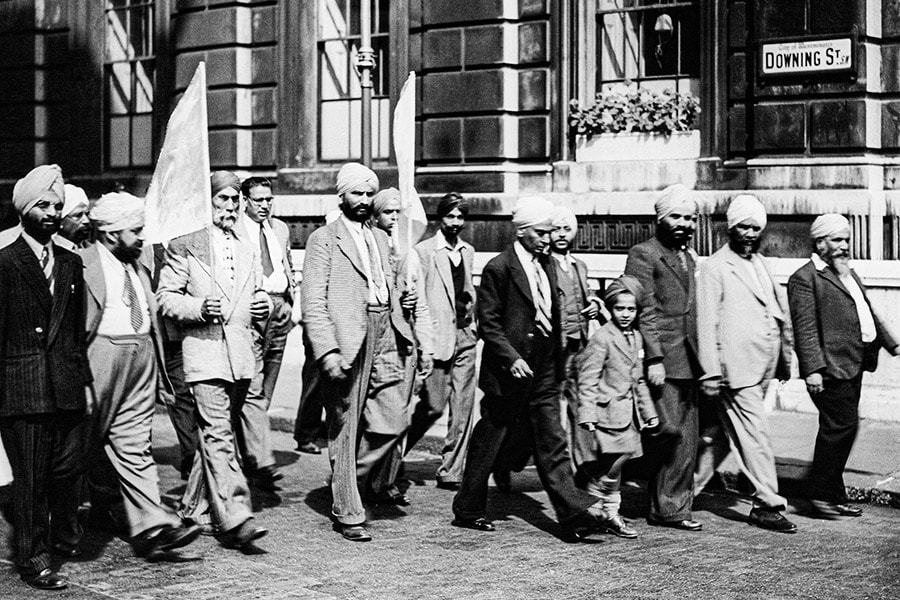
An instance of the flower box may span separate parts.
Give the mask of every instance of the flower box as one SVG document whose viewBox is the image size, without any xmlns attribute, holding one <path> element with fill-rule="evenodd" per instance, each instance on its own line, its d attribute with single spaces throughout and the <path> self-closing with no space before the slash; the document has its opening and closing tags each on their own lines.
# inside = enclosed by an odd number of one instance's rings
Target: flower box
<svg viewBox="0 0 900 600">
<path fill-rule="evenodd" d="M 655 133 L 609 133 L 595 134 L 589 137 L 581 135 L 576 138 L 576 162 L 598 162 L 652 160 L 679 160 L 700 158 L 700 133 L 696 130 L 689 131 L 674 131 L 667 135 Z"/>
</svg>

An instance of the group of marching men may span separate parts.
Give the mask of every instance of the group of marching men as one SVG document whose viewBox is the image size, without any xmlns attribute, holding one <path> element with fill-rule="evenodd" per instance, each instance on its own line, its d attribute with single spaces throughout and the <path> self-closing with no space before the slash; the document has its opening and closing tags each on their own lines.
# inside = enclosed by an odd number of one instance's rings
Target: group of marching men
<svg viewBox="0 0 900 600">
<path fill-rule="evenodd" d="M 790 277 L 787 298 L 758 249 L 767 214 L 755 196 L 739 195 L 727 207 L 728 243 L 701 264 L 689 246 L 699 211 L 691 190 L 677 184 L 662 191 L 656 203 L 657 235 L 631 249 L 624 273 L 597 295 L 589 289 L 586 265 L 569 253 L 579 228 L 574 213 L 539 197 L 521 198 L 511 214 L 516 240 L 484 267 L 477 295 L 473 282 L 473 247 L 460 238 L 470 208 L 464 196 L 449 192 L 437 205 L 438 230 L 411 250 L 402 248 L 393 235 L 402 209 L 398 190 L 381 187 L 374 171 L 350 162 L 336 176 L 339 211 L 307 239 L 301 286 L 295 286 L 287 225 L 274 217 L 272 183 L 220 170 L 210 174 L 212 225 L 151 248 L 144 246 L 144 201 L 125 192 L 108 193 L 92 202 L 53 165 L 38 166 L 16 183 L 12 196 L 21 226 L 0 236 L 0 434 L 12 471 L 12 556 L 23 581 L 37 589 L 64 589 L 54 558 L 80 555 L 79 506 L 89 499 L 92 523 L 125 520 L 135 554 L 156 560 L 208 533 L 226 547 L 246 550 L 268 532 L 253 519 L 249 486 L 274 492 L 282 478 L 274 460 L 267 414 L 289 332 L 302 319 L 305 358 L 295 436 L 298 452 L 318 454 L 317 433 L 325 410 L 334 529 L 349 541 L 370 541 L 364 504 L 410 505 L 402 460 L 450 405 L 450 421 L 436 478 L 438 487 L 457 491 L 452 506 L 455 526 L 484 532 L 496 529 L 487 516 L 488 482 L 509 490 L 511 473 L 532 458 L 566 540 L 587 541 L 601 532 L 634 539 L 638 531 L 619 514 L 622 468 L 627 460 L 645 454 L 649 464 L 650 524 L 691 531 L 703 528 L 691 515 L 692 502 L 728 454 L 733 455 L 754 489 L 750 523 L 790 534 L 797 527 L 785 518 L 764 412 L 765 391 L 771 380 L 789 378 L 792 347 L 821 420 L 810 478 L 811 510 L 823 519 L 862 514 L 848 503 L 841 477 L 857 431 L 862 372 L 874 369 L 880 347 L 897 354 L 897 345 L 872 308 L 862 282 L 848 265 L 850 225 L 841 215 L 822 215 L 811 225 L 811 260 Z M 165 402 L 178 436 L 186 487 L 176 514 L 162 506 L 151 448 L 154 404 Z M 479 411 L 474 409 L 477 339 L 484 342 L 478 385 L 485 394 Z M 701 405 L 714 412 L 711 429 L 700 431 Z"/>
</svg>

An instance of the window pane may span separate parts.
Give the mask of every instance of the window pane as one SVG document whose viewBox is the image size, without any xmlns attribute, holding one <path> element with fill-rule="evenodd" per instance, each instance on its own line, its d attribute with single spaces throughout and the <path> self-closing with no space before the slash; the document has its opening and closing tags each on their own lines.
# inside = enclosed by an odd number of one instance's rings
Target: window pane
<svg viewBox="0 0 900 600">
<path fill-rule="evenodd" d="M 131 105 L 130 101 L 131 95 L 131 66 L 127 63 L 117 63 L 107 66 L 107 87 L 108 91 L 107 110 L 109 114 L 125 114 L 130 111 Z"/>
<path fill-rule="evenodd" d="M 342 41 L 333 41 L 320 43 L 320 98 L 324 100 L 347 98 L 350 93 L 349 87 L 351 78 L 357 78 L 355 72 L 351 73 L 350 65 L 351 53 L 348 42 Z"/>
<path fill-rule="evenodd" d="M 152 115 L 148 114 L 147 115 L 137 116 L 132 119 L 132 136 L 131 140 L 132 160 L 132 166 L 146 166 L 151 165 L 153 160 L 152 153 Z"/>
<path fill-rule="evenodd" d="M 343 38 L 348 36 L 348 28 L 346 20 L 347 5 L 347 0 L 320 0 L 318 16 L 319 30 L 319 39 L 324 39 Z"/>
<path fill-rule="evenodd" d="M 135 95 L 134 112 L 141 113 L 153 112 L 153 83 L 154 82 L 153 61 L 144 61 L 134 63 Z"/>
<path fill-rule="evenodd" d="M 389 158 L 391 137 L 390 126 L 390 100 L 386 98 L 373 101 L 372 133 L 373 145 L 373 158 Z"/>
<path fill-rule="evenodd" d="M 106 46 L 106 62 L 122 61 L 129 59 L 129 48 L 127 26 L 127 11 L 109 11 L 107 15 Z"/>
<path fill-rule="evenodd" d="M 349 156 L 349 150 L 347 144 L 350 138 L 349 123 L 349 114 L 348 110 L 349 102 L 344 101 L 322 103 L 320 115 L 320 151 L 322 160 L 346 160 Z"/>
<path fill-rule="evenodd" d="M 109 167 L 125 167 L 130 166 L 130 119 L 127 117 L 117 117 L 109 119 L 108 138 L 108 145 Z"/>
<path fill-rule="evenodd" d="M 132 9 L 131 14 L 129 38 L 130 39 L 132 56 L 139 57 L 149 56 L 153 54 L 153 42 L 152 38 L 153 32 L 153 9 L 149 6 L 145 6 Z"/>
</svg>

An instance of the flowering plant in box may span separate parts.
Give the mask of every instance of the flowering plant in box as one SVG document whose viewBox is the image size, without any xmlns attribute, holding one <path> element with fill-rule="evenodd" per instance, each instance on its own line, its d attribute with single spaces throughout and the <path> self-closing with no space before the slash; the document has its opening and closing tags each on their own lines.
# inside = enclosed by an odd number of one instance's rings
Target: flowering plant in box
<svg viewBox="0 0 900 600">
<path fill-rule="evenodd" d="M 649 133 L 667 135 L 677 131 L 688 131 L 696 128 L 700 108 L 698 99 L 689 93 L 677 93 L 668 89 L 661 92 L 639 87 L 631 83 L 614 86 L 608 91 L 596 93 L 594 104 L 583 106 L 576 98 L 570 101 L 569 126 L 574 134 L 584 136 L 589 139 L 593 135 L 605 133 Z"/>
</svg>

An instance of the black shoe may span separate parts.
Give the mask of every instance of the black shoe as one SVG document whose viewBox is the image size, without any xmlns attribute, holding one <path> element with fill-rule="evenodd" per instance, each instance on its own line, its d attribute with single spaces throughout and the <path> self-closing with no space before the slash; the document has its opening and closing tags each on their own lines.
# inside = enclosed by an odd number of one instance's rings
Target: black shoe
<svg viewBox="0 0 900 600">
<path fill-rule="evenodd" d="M 69 583 L 66 580 L 60 577 L 50 568 L 46 568 L 36 575 L 27 575 L 23 574 L 19 576 L 23 581 L 34 589 L 43 590 L 58 590 L 65 589 Z"/>
<path fill-rule="evenodd" d="M 365 501 L 367 503 L 377 505 L 410 506 L 411 502 L 408 496 L 404 493 L 395 488 L 392 488 L 379 494 L 370 494 L 366 496 Z"/>
<path fill-rule="evenodd" d="M 365 524 L 347 525 L 339 523 L 335 523 L 332 528 L 338 532 L 348 541 L 361 542 L 368 542 L 372 540 L 372 536 L 368 532 Z"/>
<path fill-rule="evenodd" d="M 456 517 L 451 523 L 453 526 L 485 532 L 490 532 L 495 531 L 495 527 L 491 521 L 485 518 L 467 519 Z"/>
<path fill-rule="evenodd" d="M 620 515 L 616 514 L 605 521 L 599 522 L 599 531 L 627 539 L 635 539 L 639 536 L 637 530 L 629 526 Z"/>
<path fill-rule="evenodd" d="M 840 515 L 844 516 L 853 517 L 858 517 L 862 516 L 863 512 L 861 508 L 852 506 L 848 504 L 842 503 L 834 505 Z"/>
<path fill-rule="evenodd" d="M 268 530 L 262 527 L 258 527 L 253 525 L 252 519 L 248 519 L 240 525 L 225 532 L 219 536 L 219 542 L 224 548 L 240 549 L 244 548 L 252 542 L 267 535 Z"/>
<path fill-rule="evenodd" d="M 201 528 L 195 525 L 181 526 L 165 525 L 140 534 L 132 540 L 132 545 L 137 556 L 153 560 L 172 550 L 186 546 L 196 540 L 201 535 Z"/>
<path fill-rule="evenodd" d="M 647 520 L 648 524 L 654 526 L 676 529 L 693 532 L 701 531 L 703 526 L 701 522 L 692 519 L 676 520 L 674 521 L 658 520 L 648 517 Z"/>
<path fill-rule="evenodd" d="M 458 491 L 461 485 L 460 482 L 452 481 L 448 481 L 436 480 L 436 487 L 440 489 L 448 490 L 453 491 Z"/>
<path fill-rule="evenodd" d="M 749 514 L 748 521 L 751 524 L 761 528 L 783 533 L 796 533 L 797 529 L 796 525 L 783 516 L 780 511 L 761 507 L 754 507 Z"/>
<path fill-rule="evenodd" d="M 829 520 L 836 520 L 839 516 L 858 517 L 862 515 L 862 509 L 841 503 L 836 503 L 821 500 L 811 499 L 810 502 L 813 516 L 817 518 Z"/>
<path fill-rule="evenodd" d="M 296 450 L 298 452 L 317 455 L 322 453 L 322 450 L 313 442 L 302 443 L 298 443 Z"/>
<path fill-rule="evenodd" d="M 248 478 L 253 485 L 259 489 L 265 491 L 274 491 L 278 489 L 277 482 L 283 479 L 283 474 L 275 467 L 270 465 L 263 467 L 251 472 Z"/>
<path fill-rule="evenodd" d="M 610 519 L 606 513 L 602 512 L 595 514 L 586 511 L 566 524 L 562 525 L 562 539 L 571 543 L 597 543 L 601 542 L 600 535 L 602 528 Z"/>
<path fill-rule="evenodd" d="M 54 541 L 51 545 L 51 553 L 62 558 L 76 558 L 82 556 L 82 552 L 78 545 L 60 541 Z"/>
</svg>

